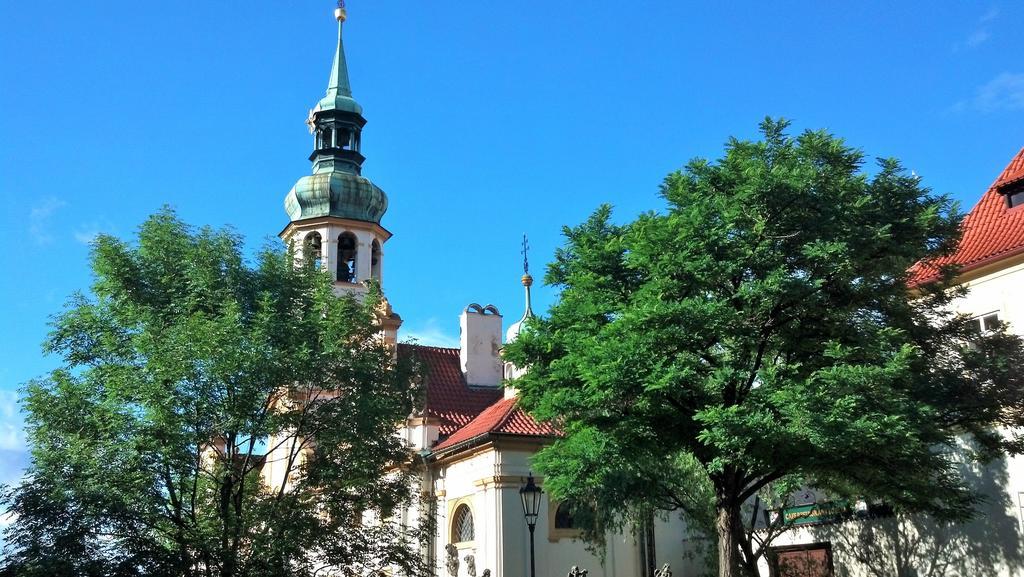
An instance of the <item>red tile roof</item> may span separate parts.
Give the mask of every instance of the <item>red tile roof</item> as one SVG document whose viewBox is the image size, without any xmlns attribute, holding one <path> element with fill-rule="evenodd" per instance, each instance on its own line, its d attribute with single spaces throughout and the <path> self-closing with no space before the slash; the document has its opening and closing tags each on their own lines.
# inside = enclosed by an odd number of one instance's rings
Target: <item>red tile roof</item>
<svg viewBox="0 0 1024 577">
<path fill-rule="evenodd" d="M 499 388 L 470 387 L 466 383 L 461 367 L 458 349 L 405 344 L 398 344 L 399 355 L 413 355 L 422 365 L 426 390 L 426 414 L 440 419 L 440 433 L 442 437 L 451 434 L 477 417 L 481 412 L 503 396 L 503 391 Z"/>
<path fill-rule="evenodd" d="M 938 280 L 938 267 L 954 264 L 961 266 L 961 273 L 1005 258 L 1024 253 L 1024 207 L 1008 208 L 1005 197 L 999 189 L 1013 183 L 1024 181 L 1024 148 L 1022 148 L 1002 173 L 965 218 L 962 225 L 963 234 L 956 252 L 927 265 L 919 263 L 911 267 L 909 281 L 912 286 Z"/>
<path fill-rule="evenodd" d="M 515 398 L 504 398 L 490 406 L 471 422 L 454 433 L 435 447 L 435 451 L 442 450 L 484 435 L 494 434 L 549 437 L 558 435 L 559 431 L 552 425 L 538 422 L 517 407 Z"/>
</svg>

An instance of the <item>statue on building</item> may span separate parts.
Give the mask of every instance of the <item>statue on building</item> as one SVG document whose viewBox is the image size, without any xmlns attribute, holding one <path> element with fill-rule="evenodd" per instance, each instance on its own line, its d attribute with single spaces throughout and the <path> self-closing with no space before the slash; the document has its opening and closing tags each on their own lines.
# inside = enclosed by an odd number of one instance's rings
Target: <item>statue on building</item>
<svg viewBox="0 0 1024 577">
<path fill-rule="evenodd" d="M 669 563 L 664 563 L 660 569 L 655 572 L 654 577 L 672 577 L 672 572 Z"/>
<path fill-rule="evenodd" d="M 589 571 L 585 569 L 581 569 L 577 566 L 573 566 L 568 573 L 568 577 L 587 577 Z"/>
<path fill-rule="evenodd" d="M 446 556 L 446 567 L 449 573 L 452 577 L 456 577 L 458 574 L 459 566 L 458 551 L 455 545 L 450 543 L 445 546 Z"/>
<path fill-rule="evenodd" d="M 468 555 L 464 558 L 466 565 L 468 577 L 476 577 L 476 572 L 475 559 L 474 555 Z"/>
</svg>

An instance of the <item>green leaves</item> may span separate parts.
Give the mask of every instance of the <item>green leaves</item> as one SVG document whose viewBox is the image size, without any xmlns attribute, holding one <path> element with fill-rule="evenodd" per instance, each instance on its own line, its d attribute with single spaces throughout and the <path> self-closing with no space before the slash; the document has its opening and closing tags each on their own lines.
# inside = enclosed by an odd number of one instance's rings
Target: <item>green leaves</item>
<svg viewBox="0 0 1024 577">
<path fill-rule="evenodd" d="M 786 121 L 766 119 L 758 142 L 731 140 L 718 162 L 695 160 L 663 181 L 661 192 L 668 206 L 621 226 L 611 224 L 610 208 L 602 205 L 584 225 L 565 229 L 566 243 L 557 253 L 546 280 L 561 291 L 558 303 L 505 351 L 509 360 L 532 369 L 516 383 L 523 405 L 539 418 L 561 419 L 569 436 L 542 453 L 539 462 L 558 498 L 602 501 L 612 517 L 627 515 L 635 505 L 661 499 L 687 511 L 700 508 L 669 496 L 678 491 L 676 472 L 663 464 L 689 459 L 699 464 L 717 507 L 736 511 L 752 494 L 774 482 L 811 484 L 839 495 L 878 497 L 899 508 L 950 516 L 964 515 L 971 501 L 948 453 L 967 432 L 993 450 L 1018 450 L 1021 442 L 986 433 L 991 427 L 1024 424 L 1020 371 L 1021 340 L 1002 333 L 969 343 L 963 320 L 947 311 L 958 289 L 928 286 L 913 296 L 906 285 L 909 266 L 949 251 L 957 241 L 959 216 L 949 198 L 933 195 L 893 159 L 881 159 L 875 172 L 864 171 L 864 154 L 822 130 L 789 136 Z M 602 490 L 588 484 L 578 471 L 586 471 L 607 483 Z M 752 566 L 757 554 L 748 537 L 743 559 Z"/>
<path fill-rule="evenodd" d="M 290 254 L 269 248 L 259 252 L 251 266 L 243 256 L 241 242 L 232 230 L 191 229 L 167 209 L 144 222 L 134 245 L 109 237 L 99 237 L 91 255 L 95 279 L 91 296 L 76 295 L 55 321 L 45 349 L 64 358 L 65 367 L 25 387 L 25 400 L 33 459 L 28 480 L 4 497 L 19 519 L 6 533 L 9 570 L 59 566 L 69 554 L 76 560 L 71 572 L 94 575 L 311 575 L 320 567 L 376 566 L 384 558 L 414 574 L 422 568 L 411 543 L 423 535 L 388 520 L 389 513 L 412 505 L 405 449 L 392 432 L 409 411 L 413 372 L 378 338 L 375 311 L 380 295 L 375 289 L 363 300 L 335 296 L 327 274 L 295 264 Z M 372 528 L 353 525 L 363 512 L 383 519 Z"/>
</svg>

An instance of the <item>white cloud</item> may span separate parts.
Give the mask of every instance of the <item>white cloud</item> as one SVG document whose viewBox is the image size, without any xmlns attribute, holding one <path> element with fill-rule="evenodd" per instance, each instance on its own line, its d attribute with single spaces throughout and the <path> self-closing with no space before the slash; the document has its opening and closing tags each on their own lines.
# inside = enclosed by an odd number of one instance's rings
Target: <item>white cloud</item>
<svg viewBox="0 0 1024 577">
<path fill-rule="evenodd" d="M 965 45 L 970 48 L 974 48 L 984 43 L 991 37 L 991 33 L 988 30 L 980 29 L 973 32 L 965 41 Z"/>
<path fill-rule="evenodd" d="M 4 423 L 0 425 L 0 450 L 16 450 L 24 448 L 24 434 L 20 426 L 10 423 Z"/>
<path fill-rule="evenodd" d="M 972 102 L 973 107 L 984 112 L 989 112 L 1003 110 L 1024 110 L 1024 73 L 1010 73 L 1004 72 L 985 84 L 979 87 Z"/>
<path fill-rule="evenodd" d="M 987 113 L 1001 111 L 1011 111 L 1024 110 L 1024 73 L 1012 73 L 1004 72 L 977 88 L 972 98 L 960 100 L 949 107 L 948 112 L 959 113 L 971 110 Z"/>
<path fill-rule="evenodd" d="M 17 392 L 6 390 L 0 390 L 0 419 L 5 420 L 12 418 L 19 413 L 17 402 Z"/>
<path fill-rule="evenodd" d="M 95 221 L 80 224 L 73 233 L 74 239 L 79 243 L 87 245 L 91 244 L 98 234 L 111 231 L 113 227 L 110 223 L 104 220 L 103 222 Z"/>
<path fill-rule="evenodd" d="M 26 444 L 26 437 L 16 392 L 7 390 L 0 390 L 0 484 L 10 484 L 18 481 L 29 464 L 29 454 Z M 4 515 L 0 517 L 0 529 L 13 520 L 9 516 Z"/>
<path fill-rule="evenodd" d="M 454 336 L 442 329 L 437 319 L 432 317 L 419 327 L 401 331 L 399 335 L 402 341 L 411 341 L 417 344 L 444 347 L 454 348 L 459 346 L 459 339 L 458 334 Z"/>
<path fill-rule="evenodd" d="M 31 208 L 28 221 L 29 225 L 29 237 L 35 244 L 44 246 L 52 243 L 55 237 L 52 230 L 51 222 L 51 218 L 57 210 L 66 205 L 65 202 L 54 197 L 48 197 L 43 199 Z"/>
<path fill-rule="evenodd" d="M 992 7 L 979 18 L 976 23 L 975 28 L 964 40 L 955 44 L 953 48 L 954 51 L 959 51 L 963 49 L 971 49 L 976 48 L 988 41 L 992 36 L 990 30 L 990 26 L 999 14 L 998 8 Z"/>
<path fill-rule="evenodd" d="M 93 229 L 86 229 L 78 228 L 73 234 L 76 241 L 82 244 L 89 245 L 101 231 Z"/>
<path fill-rule="evenodd" d="M 0 391 L 0 451 L 22 451 L 26 450 L 24 426 L 20 413 L 16 393 L 12 391 Z"/>
<path fill-rule="evenodd" d="M 14 451 L 8 451 L 0 450 L 0 485 L 13 485 L 22 479 L 30 464 L 30 456 L 28 452 L 24 450 Z M 0 516 L 4 511 L 0 509 Z"/>
</svg>

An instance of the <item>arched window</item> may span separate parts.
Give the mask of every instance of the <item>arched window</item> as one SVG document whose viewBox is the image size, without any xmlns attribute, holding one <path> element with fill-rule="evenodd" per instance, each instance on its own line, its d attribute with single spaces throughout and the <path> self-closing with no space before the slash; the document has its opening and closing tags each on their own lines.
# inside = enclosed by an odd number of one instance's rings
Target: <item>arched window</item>
<svg viewBox="0 0 1024 577">
<path fill-rule="evenodd" d="M 575 529 L 572 516 L 571 506 L 569 502 L 563 502 L 558 505 L 555 514 L 555 519 L 554 523 L 555 529 Z"/>
<path fill-rule="evenodd" d="M 303 258 L 306 262 L 311 263 L 314 268 L 321 268 L 322 264 L 322 239 L 320 234 L 314 231 L 306 235 L 304 239 Z"/>
<path fill-rule="evenodd" d="M 451 531 L 451 541 L 457 543 L 466 542 L 474 540 L 475 536 L 473 520 L 473 516 L 469 506 L 465 504 L 462 504 L 457 507 L 453 516 Z"/>
<path fill-rule="evenodd" d="M 381 248 L 378 240 L 373 240 L 371 247 L 371 277 L 374 279 L 379 281 L 381 277 Z"/>
<path fill-rule="evenodd" d="M 343 232 L 338 238 L 337 281 L 352 283 L 356 282 L 357 268 L 357 240 L 354 234 L 350 232 Z"/>
</svg>

